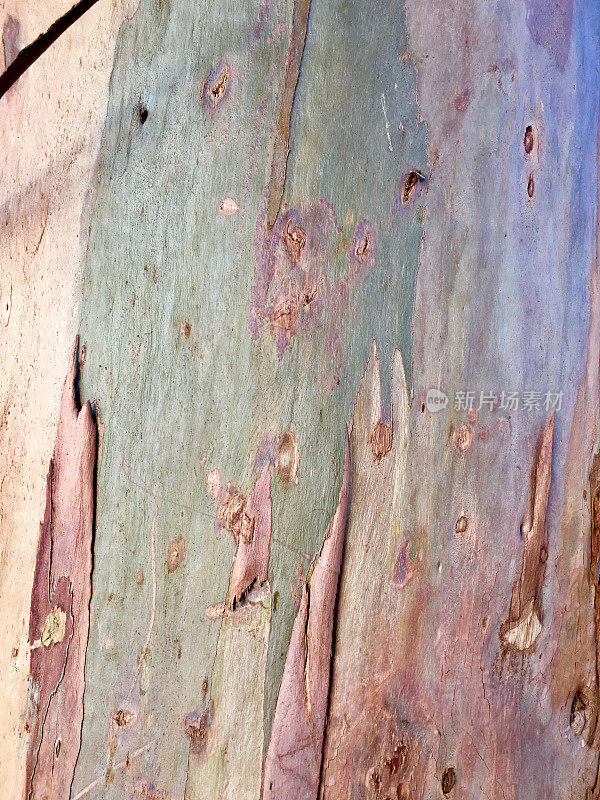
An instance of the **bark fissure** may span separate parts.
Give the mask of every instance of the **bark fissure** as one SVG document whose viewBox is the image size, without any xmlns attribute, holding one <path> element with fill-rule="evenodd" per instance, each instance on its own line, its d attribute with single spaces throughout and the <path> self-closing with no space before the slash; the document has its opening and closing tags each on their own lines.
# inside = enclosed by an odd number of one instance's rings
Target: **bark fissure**
<svg viewBox="0 0 600 800">
<path fill-rule="evenodd" d="M 267 190 L 266 208 L 268 233 L 274 228 L 279 212 L 285 184 L 289 151 L 290 126 L 292 112 L 305 44 L 307 31 L 310 7 L 310 0 L 295 0 L 293 9 L 292 28 L 289 47 L 286 59 L 286 71 L 274 143 L 270 179 Z"/>
</svg>

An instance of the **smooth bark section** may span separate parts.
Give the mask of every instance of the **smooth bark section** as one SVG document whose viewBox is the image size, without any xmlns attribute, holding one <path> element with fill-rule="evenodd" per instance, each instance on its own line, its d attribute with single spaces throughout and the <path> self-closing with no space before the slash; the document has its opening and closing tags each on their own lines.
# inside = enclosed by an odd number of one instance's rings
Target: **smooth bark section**
<svg viewBox="0 0 600 800">
<path fill-rule="evenodd" d="M 263 800 L 315 800 L 318 791 L 323 749 L 323 740 L 328 704 L 332 643 L 339 573 L 341 569 L 350 489 L 350 443 L 346 435 L 344 470 L 337 509 L 326 533 L 322 547 L 313 569 L 304 585 L 300 607 L 293 628 L 277 703 L 269 747 L 266 759 L 263 792 Z"/>
<path fill-rule="evenodd" d="M 89 402 L 79 412 L 76 402 L 76 363 L 74 350 L 64 387 L 55 449 L 48 476 L 46 513 L 41 528 L 32 594 L 29 632 L 31 648 L 31 668 L 28 723 L 31 733 L 27 763 L 27 797 L 31 800 L 63 799 L 69 796 L 80 745 L 85 681 L 85 662 L 89 628 L 89 606 L 91 594 L 92 550 L 94 508 L 94 472 L 96 460 L 96 425 Z"/>
</svg>

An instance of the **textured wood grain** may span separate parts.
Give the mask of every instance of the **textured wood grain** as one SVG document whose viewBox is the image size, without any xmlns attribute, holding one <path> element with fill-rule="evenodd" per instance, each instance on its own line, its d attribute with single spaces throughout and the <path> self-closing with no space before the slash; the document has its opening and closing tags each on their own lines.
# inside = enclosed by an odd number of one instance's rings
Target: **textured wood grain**
<svg viewBox="0 0 600 800">
<path fill-rule="evenodd" d="M 100 780 L 107 799 L 148 786 L 180 798 L 185 791 L 188 741 L 182 721 L 198 704 L 198 689 L 213 667 L 220 626 L 202 612 L 226 600 L 235 541 L 219 519 L 220 501 L 210 494 L 218 476 L 222 487 L 234 486 L 245 499 L 265 463 L 272 464 L 273 527 L 269 576 L 273 602 L 265 681 L 264 736 L 268 740 L 296 609 L 291 588 L 300 566 L 305 572 L 337 505 L 343 461 L 343 434 L 373 337 L 388 363 L 396 344 L 410 353 L 410 310 L 421 234 L 422 193 L 411 205 L 394 204 L 407 172 L 416 166 L 424 175 L 424 128 L 418 124 L 412 64 L 399 60 L 406 44 L 401 2 L 384 8 L 375 21 L 364 3 L 312 6 L 290 121 L 290 148 L 281 207 L 275 227 L 267 237 L 266 202 L 294 14 L 291 2 L 245 2 L 210 8 L 178 1 L 141 4 L 134 18 L 121 29 L 112 76 L 110 104 L 90 213 L 80 334 L 89 351 L 83 376 L 83 396 L 98 398 L 104 430 L 99 478 L 95 573 L 83 738 L 73 794 Z M 148 532 L 155 500 L 158 504 L 156 621 L 139 682 L 131 699 L 135 720 L 124 730 L 109 723 L 128 692 L 147 629 L 151 598 Z M 185 541 L 185 559 L 173 573 L 166 566 L 169 544 L 180 537 Z M 323 69 L 332 47 L 340 53 L 340 68 L 330 72 L 328 93 L 322 91 Z M 389 150 L 380 92 L 385 91 L 387 116 L 395 125 Z M 126 771 L 112 768 L 151 742 Z M 292 297 L 290 315 L 275 313 L 277 306 Z M 296 301 L 296 328 L 287 325 Z"/>
<path fill-rule="evenodd" d="M 357 655 L 349 653 L 334 680 L 323 783 L 325 797 L 428 797 L 453 792 L 463 797 L 500 796 L 512 798 L 590 796 L 595 792 L 598 758 L 594 737 L 597 704 L 595 594 L 590 578 L 590 518 L 588 476 L 596 441 L 598 408 L 596 210 L 597 95 L 589 90 L 589 76 L 596 54 L 597 15 L 586 6 L 574 7 L 569 33 L 557 24 L 553 36 L 572 36 L 569 60 L 557 59 L 558 44 L 537 29 L 532 41 L 530 27 L 545 13 L 563 13 L 540 3 L 526 18 L 524 9 L 499 3 L 477 8 L 407 4 L 410 51 L 415 62 L 421 115 L 426 124 L 431 172 L 426 192 L 426 217 L 413 316 L 413 400 L 411 404 L 405 489 L 398 493 L 389 531 L 397 536 L 398 557 L 389 576 L 400 590 L 396 602 L 387 603 L 391 586 L 378 593 L 377 602 L 360 607 L 373 567 L 361 573 L 351 567 L 350 555 L 367 531 L 350 529 L 339 602 L 350 601 L 348 621 L 340 620 L 335 653 L 348 652 L 351 633 L 359 629 Z M 520 586 L 524 564 L 530 598 L 540 604 L 540 627 L 529 653 L 508 651 L 503 635 L 513 589 Z M 509 410 L 500 406 L 501 391 L 564 391 L 552 431 L 544 405 Z M 557 143 L 571 138 L 583 119 L 593 127 L 582 158 L 594 174 L 587 201 L 572 189 L 581 176 L 570 152 Z M 446 391 L 451 400 L 447 410 L 431 414 L 426 400 L 430 389 Z M 473 390 L 476 408 L 452 407 L 455 392 Z M 532 501 L 537 522 L 531 550 L 525 537 Z M 479 403 L 480 393 L 498 395 L 498 404 Z M 535 144 L 525 147 L 525 132 L 531 124 Z M 571 219 L 568 229 L 554 226 L 551 219 Z M 547 527 L 547 561 L 540 546 Z M 539 492 L 530 501 L 532 473 Z M 538 559 L 546 566 L 540 590 Z M 536 446 L 543 431 L 543 459 Z"/>
<path fill-rule="evenodd" d="M 263 751 L 264 683 L 272 607 L 269 583 L 263 586 L 251 589 L 245 599 L 235 610 L 225 609 L 218 640 L 216 657 L 210 684 L 210 700 L 200 715 L 189 715 L 186 719 L 186 728 L 190 738 L 190 746 L 185 794 L 185 800 L 208 800 L 219 796 L 227 800 L 251 800 L 260 796 Z"/>
<path fill-rule="evenodd" d="M 379 358 L 374 344 L 354 407 L 351 443 L 351 480 L 352 490 L 346 546 L 340 589 L 329 714 L 324 753 L 322 788 L 323 797 L 352 796 L 352 792 L 363 791 L 369 796 L 402 796 L 403 787 L 412 778 L 419 761 L 410 737 L 413 731 L 399 731 L 395 724 L 396 713 L 388 700 L 394 696 L 402 703 L 400 691 L 407 659 L 393 660 L 393 652 L 397 638 L 395 614 L 403 607 L 404 587 L 412 581 L 417 568 L 413 542 L 394 523 L 406 482 L 409 405 L 401 354 L 396 350 L 392 368 L 392 441 L 390 450 L 380 458 L 373 454 L 372 435 L 382 417 Z"/>
</svg>

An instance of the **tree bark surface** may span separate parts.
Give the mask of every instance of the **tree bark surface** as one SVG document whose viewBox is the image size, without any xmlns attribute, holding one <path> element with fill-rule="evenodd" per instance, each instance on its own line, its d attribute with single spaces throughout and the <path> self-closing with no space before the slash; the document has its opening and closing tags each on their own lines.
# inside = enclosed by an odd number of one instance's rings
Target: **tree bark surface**
<svg viewBox="0 0 600 800">
<path fill-rule="evenodd" d="M 6 697 L 0 705 L 0 798 L 64 799 L 423 800 L 446 797 L 557 800 L 599 798 L 598 592 L 600 547 L 598 210 L 599 8 L 588 0 L 390 1 L 343 0 L 99 1 L 3 96 L 1 209 L 0 658 Z M 68 8 L 10 0 L 1 9 L 5 64 Z M 64 448 L 66 408 L 87 426 L 86 463 Z M 48 571 L 48 545 L 59 526 L 66 554 L 58 575 Z M 45 510 L 47 482 L 67 522 Z M 60 402 L 64 376 L 74 395 Z M 78 377 L 70 350 L 77 334 Z"/>
</svg>

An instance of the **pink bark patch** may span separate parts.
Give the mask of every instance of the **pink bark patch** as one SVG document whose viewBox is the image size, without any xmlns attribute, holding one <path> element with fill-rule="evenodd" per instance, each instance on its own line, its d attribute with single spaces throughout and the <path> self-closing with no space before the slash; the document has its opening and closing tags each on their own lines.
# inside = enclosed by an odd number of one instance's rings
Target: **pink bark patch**
<svg viewBox="0 0 600 800">
<path fill-rule="evenodd" d="M 413 574 L 413 563 L 410 558 L 409 554 L 411 543 L 408 538 L 401 544 L 392 573 L 392 581 L 396 588 L 401 589 L 409 582 Z"/>
</svg>

